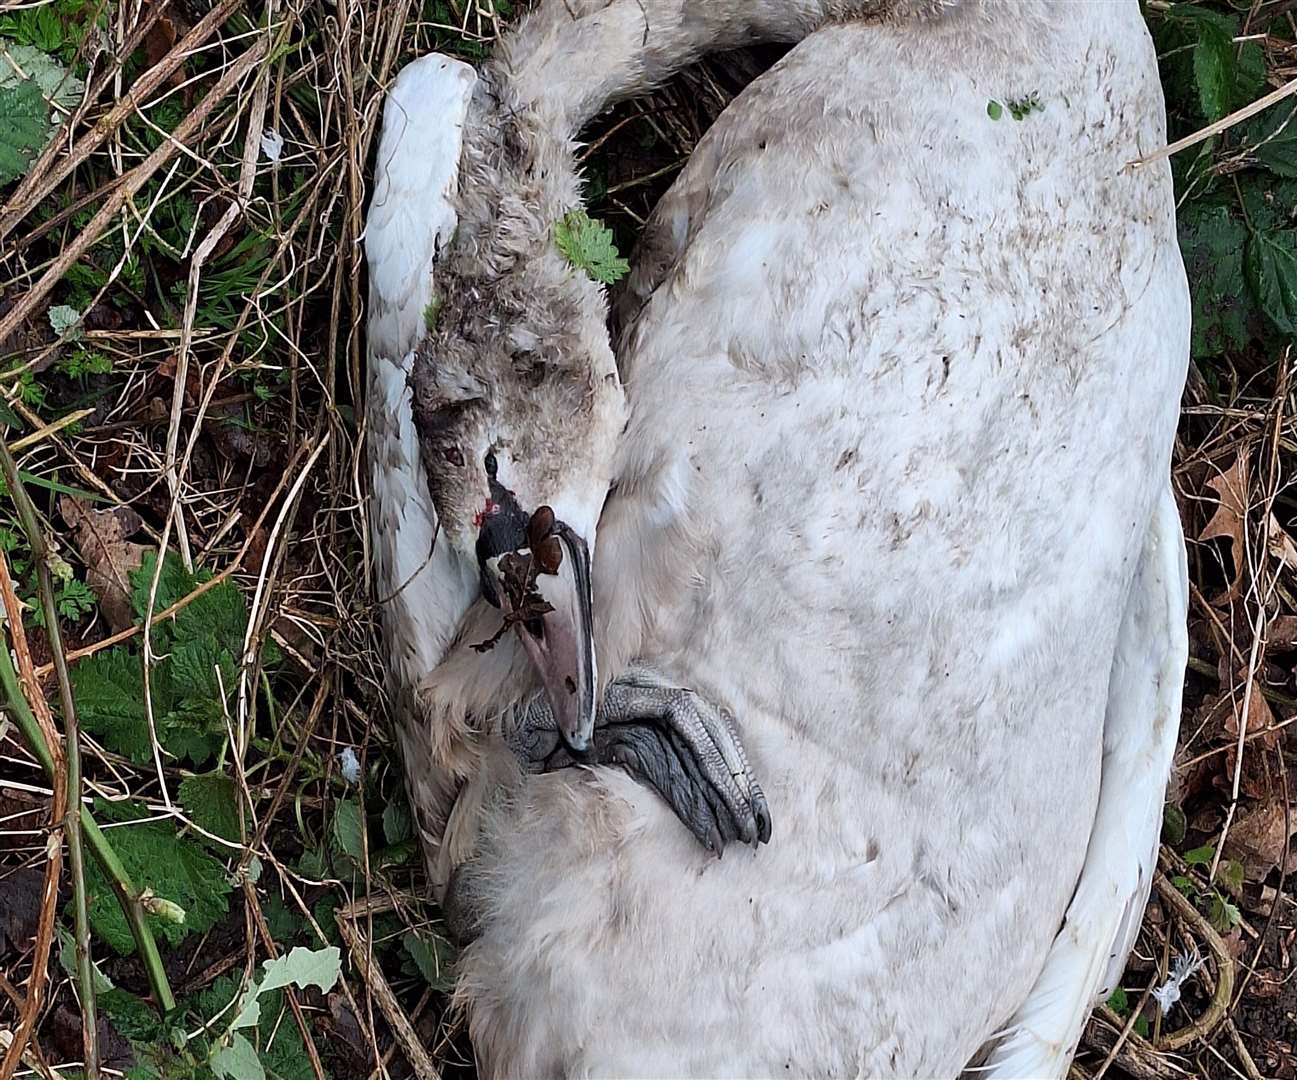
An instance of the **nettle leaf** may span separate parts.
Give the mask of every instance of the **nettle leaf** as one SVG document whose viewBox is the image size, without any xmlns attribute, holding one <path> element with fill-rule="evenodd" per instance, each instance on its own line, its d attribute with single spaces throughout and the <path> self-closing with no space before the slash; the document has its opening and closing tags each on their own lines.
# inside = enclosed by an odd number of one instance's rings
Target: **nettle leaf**
<svg viewBox="0 0 1297 1080">
<path fill-rule="evenodd" d="M 168 608 L 194 591 L 204 579 L 200 573 L 192 574 L 186 570 L 181 560 L 171 553 L 167 553 L 160 572 L 154 607 L 155 614 Z M 148 609 L 148 599 L 157 565 L 157 552 L 150 551 L 145 553 L 140 568 L 129 574 L 132 587 L 131 602 L 137 619 L 143 620 Z"/>
<path fill-rule="evenodd" d="M 171 659 L 173 680 L 177 696 L 185 705 L 188 711 L 196 712 L 223 727 L 223 702 L 228 700 L 238 685 L 238 669 L 229 651 L 221 647 L 211 634 L 183 642 L 177 634 L 172 643 Z"/>
<path fill-rule="evenodd" d="M 1211 863 L 1215 855 L 1215 849 L 1213 845 L 1204 845 L 1184 853 L 1183 857 L 1188 866 L 1205 866 Z"/>
<path fill-rule="evenodd" d="M 611 286 L 629 271 L 629 263 L 620 256 L 614 243 L 613 233 L 601 221 L 592 218 L 583 210 L 572 210 L 554 226 L 555 242 L 573 266 L 586 272 L 594 280 Z"/>
<path fill-rule="evenodd" d="M 26 83 L 34 84 L 45 100 L 55 107 L 54 124 L 61 121 L 61 110 L 69 110 L 79 102 L 85 84 L 56 60 L 39 49 L 32 46 L 0 41 L 0 90 Z"/>
<path fill-rule="evenodd" d="M 1230 33 L 1214 22 L 1203 20 L 1198 25 L 1198 40 L 1193 53 L 1194 74 L 1202 110 L 1209 121 L 1216 121 L 1231 111 L 1236 74 L 1236 64 L 1234 46 Z"/>
<path fill-rule="evenodd" d="M 1277 175 L 1288 178 L 1297 178 L 1297 106 L 1286 105 L 1271 108 L 1249 123 L 1244 129 L 1244 139 L 1256 161 Z"/>
<path fill-rule="evenodd" d="M 46 143 L 50 131 L 45 100 L 34 83 L 27 81 L 11 87 L 0 87 L 0 184 L 6 184 L 25 175 L 33 160 Z"/>
<path fill-rule="evenodd" d="M 205 830 L 232 842 L 239 842 L 240 836 L 237 789 L 233 779 L 219 772 L 186 777 L 178 789 L 179 802 L 194 823 Z"/>
<path fill-rule="evenodd" d="M 223 864 L 210 856 L 197 843 L 177 835 L 173 821 L 149 821 L 138 824 L 124 824 L 109 831 L 112 845 L 134 883 L 184 910 L 183 924 L 149 914 L 148 922 L 155 935 L 175 944 L 191 933 L 201 933 L 211 928 L 228 910 L 228 895 L 231 890 Z M 90 920 L 95 933 L 119 954 L 128 955 L 135 951 L 134 941 L 112 888 L 95 861 L 88 861 L 86 865 Z M 96 799 L 95 812 L 102 824 L 139 822 L 149 815 L 143 807 L 127 803 L 112 803 Z"/>
<path fill-rule="evenodd" d="M 1278 330 L 1286 334 L 1297 334 L 1297 229 L 1277 232 L 1254 232 L 1248 242 L 1246 256 L 1246 270 L 1249 283 L 1258 302 Z"/>
<path fill-rule="evenodd" d="M 97 997 L 97 1006 L 108 1018 L 118 1033 L 132 1041 L 151 1041 L 161 1034 L 162 1021 L 157 1012 L 140 997 L 122 989 L 116 988 Z"/>
<path fill-rule="evenodd" d="M 1248 318 L 1251 307 L 1244 280 L 1243 253 L 1248 235 L 1248 229 L 1229 207 L 1190 205 L 1181 215 L 1179 221 L 1179 239 L 1191 286 L 1193 315 L 1192 328 L 1192 352 L 1195 358 L 1211 357 L 1245 345 L 1250 337 Z"/>
<path fill-rule="evenodd" d="M 150 760 L 152 746 L 144 700 L 143 675 L 140 658 L 124 649 L 114 648 L 87 657 L 71 668 L 71 676 L 80 725 L 110 749 L 140 764 Z M 159 703 L 155 695 L 155 710 Z"/>
</svg>

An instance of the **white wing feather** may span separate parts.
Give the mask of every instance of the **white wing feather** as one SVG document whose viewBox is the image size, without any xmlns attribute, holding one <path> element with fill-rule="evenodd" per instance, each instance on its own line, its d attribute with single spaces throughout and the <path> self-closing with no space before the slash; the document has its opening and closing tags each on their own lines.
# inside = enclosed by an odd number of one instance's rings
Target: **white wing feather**
<svg viewBox="0 0 1297 1080">
<path fill-rule="evenodd" d="M 1183 677 L 1188 653 L 1186 622 L 1188 587 L 1184 541 L 1173 497 L 1168 487 L 1156 509 L 1120 632 L 1105 721 L 1101 789 L 1092 835 L 1077 890 L 1036 985 L 979 1075 L 996 1078 L 1065 1076 L 1089 1010 L 1113 992 L 1138 932 L 1155 871 L 1165 789 L 1178 732 Z"/>
<path fill-rule="evenodd" d="M 454 206 L 464 119 L 477 77 L 470 66 L 434 53 L 404 67 L 388 95 L 376 167 L 376 184 L 364 235 L 370 282 L 368 332 L 370 373 L 366 423 L 373 498 L 370 525 L 376 579 L 394 693 L 401 716 L 400 730 L 413 805 L 432 819 L 420 821 L 427 851 L 437 850 L 441 822 L 452 793 L 431 749 L 427 718 L 420 713 L 415 692 L 420 680 L 440 661 L 456 627 L 477 591 L 475 574 L 435 540 L 437 528 L 413 424 L 408 378 L 415 348 L 425 333 L 425 313 L 432 298 L 432 272 L 436 255 L 453 234 L 457 221 Z"/>
</svg>

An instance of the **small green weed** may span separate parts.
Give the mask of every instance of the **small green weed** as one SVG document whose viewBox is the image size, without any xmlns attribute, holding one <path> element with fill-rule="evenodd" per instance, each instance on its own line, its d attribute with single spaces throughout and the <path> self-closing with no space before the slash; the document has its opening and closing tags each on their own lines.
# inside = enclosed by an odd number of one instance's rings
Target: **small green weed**
<svg viewBox="0 0 1297 1080">
<path fill-rule="evenodd" d="M 555 243 L 574 267 L 584 271 L 595 281 L 610 285 L 615 283 L 629 271 L 629 263 L 620 256 L 614 242 L 613 232 L 600 221 L 591 217 L 583 210 L 572 210 L 554 226 Z"/>
</svg>

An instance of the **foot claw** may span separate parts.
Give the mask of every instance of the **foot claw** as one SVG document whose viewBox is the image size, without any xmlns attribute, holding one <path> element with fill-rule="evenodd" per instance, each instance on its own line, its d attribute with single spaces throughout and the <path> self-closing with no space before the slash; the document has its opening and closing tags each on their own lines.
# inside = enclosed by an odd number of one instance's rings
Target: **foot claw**
<svg viewBox="0 0 1297 1080">
<path fill-rule="evenodd" d="M 771 839 L 771 816 L 764 793 L 752 774 L 733 717 L 692 692 L 675 686 L 640 668 L 609 686 L 599 711 L 591 750 L 578 758 L 565 750 L 545 700 L 537 698 L 505 738 L 532 772 L 542 772 L 577 764 L 617 765 L 655 789 L 704 848 L 720 856 L 726 844 L 737 840 L 755 847 Z"/>
</svg>

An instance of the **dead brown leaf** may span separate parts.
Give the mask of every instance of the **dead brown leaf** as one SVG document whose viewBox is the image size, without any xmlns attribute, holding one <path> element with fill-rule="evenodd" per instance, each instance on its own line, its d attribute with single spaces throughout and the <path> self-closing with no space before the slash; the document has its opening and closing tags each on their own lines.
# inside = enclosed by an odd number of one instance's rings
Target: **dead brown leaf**
<svg viewBox="0 0 1297 1080">
<path fill-rule="evenodd" d="M 1265 642 L 1267 646 L 1277 649 L 1290 649 L 1297 644 L 1297 615 L 1282 615 L 1274 618 L 1268 624 L 1265 637 Z"/>
<path fill-rule="evenodd" d="M 177 38 L 177 29 L 170 15 L 163 15 L 155 22 L 146 35 L 144 43 L 148 64 L 151 68 L 164 59 L 175 45 Z M 183 85 L 185 81 L 185 67 L 182 63 L 167 80 L 167 84 L 173 88 Z"/>
<path fill-rule="evenodd" d="M 1267 547 L 1271 556 L 1290 570 L 1297 570 L 1297 546 L 1289 534 L 1280 524 L 1276 516 L 1272 513 L 1269 517 L 1267 543 Z"/>
<path fill-rule="evenodd" d="M 141 527 L 142 521 L 132 508 L 121 506 L 105 510 L 94 510 L 83 500 L 65 495 L 60 497 L 59 508 L 64 519 L 74 532 L 74 543 L 87 569 L 87 583 L 97 597 L 110 628 L 115 632 L 129 628 L 134 620 L 130 598 L 131 591 L 130 572 L 139 568 L 148 547 L 125 539 Z"/>
<path fill-rule="evenodd" d="M 1249 736 L 1273 727 L 1275 719 L 1269 704 L 1261 691 L 1258 679 L 1252 688 L 1251 696 L 1247 701 L 1246 731 Z M 1240 732 L 1240 723 L 1247 693 L 1245 685 L 1240 684 L 1234 694 L 1232 704 L 1224 718 L 1224 729 L 1231 738 L 1236 740 Z M 1275 743 L 1274 732 L 1259 737 L 1260 744 L 1272 748 Z"/>
<path fill-rule="evenodd" d="M 1248 458 L 1241 453 L 1232 468 L 1207 481 L 1206 485 L 1217 494 L 1220 505 L 1197 538 L 1201 541 L 1219 538 L 1230 539 L 1232 547 L 1231 554 L 1234 565 L 1233 576 L 1226 594 L 1214 602 L 1220 603 L 1238 598 L 1242 588 L 1246 545 L 1245 536 L 1248 487 Z"/>
<path fill-rule="evenodd" d="M 1246 878 L 1252 881 L 1260 881 L 1284 859 L 1284 851 L 1290 825 L 1297 826 L 1297 820 L 1290 815 L 1286 819 L 1284 807 L 1281 800 L 1272 800 L 1249 809 L 1238 818 L 1229 831 L 1226 843 L 1226 853 L 1243 861 Z M 1293 857 L 1289 855 L 1289 871 L 1293 868 Z"/>
</svg>

